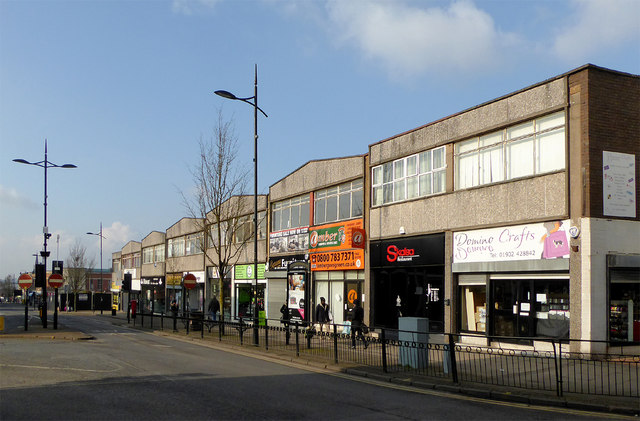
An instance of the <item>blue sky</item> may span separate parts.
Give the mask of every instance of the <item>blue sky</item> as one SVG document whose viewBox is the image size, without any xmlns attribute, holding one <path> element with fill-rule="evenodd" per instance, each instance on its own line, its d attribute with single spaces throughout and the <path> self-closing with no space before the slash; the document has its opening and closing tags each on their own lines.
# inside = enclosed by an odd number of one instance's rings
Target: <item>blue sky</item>
<svg viewBox="0 0 640 421">
<path fill-rule="evenodd" d="M 53 258 L 66 259 L 71 245 L 80 240 L 99 266 L 99 240 L 84 233 L 104 227 L 104 266 L 109 267 L 111 254 L 130 240 L 140 240 L 153 230 L 164 231 L 186 214 L 180 194 L 194 187 L 189 167 L 198 161 L 198 140 L 210 137 L 219 111 L 234 123 L 239 142 L 240 162 L 251 169 L 253 153 L 253 111 L 248 105 L 214 96 L 213 90 L 224 89 L 241 96 L 252 96 L 254 64 L 258 65 L 259 105 L 270 116 L 259 120 L 259 193 L 310 160 L 367 153 L 368 145 L 568 71 L 587 63 L 640 75 L 640 2 L 630 0 L 496 1 L 286 1 L 282 0 L 20 1 L 0 0 L 0 277 L 33 269 L 34 255 L 42 249 L 43 201 L 43 170 L 11 162 L 15 158 L 37 161 L 44 159 L 44 140 L 48 138 L 49 160 L 55 164 L 74 163 L 78 169 L 51 169 L 48 173 L 48 225 L 52 236 L 49 246 Z"/>
</svg>

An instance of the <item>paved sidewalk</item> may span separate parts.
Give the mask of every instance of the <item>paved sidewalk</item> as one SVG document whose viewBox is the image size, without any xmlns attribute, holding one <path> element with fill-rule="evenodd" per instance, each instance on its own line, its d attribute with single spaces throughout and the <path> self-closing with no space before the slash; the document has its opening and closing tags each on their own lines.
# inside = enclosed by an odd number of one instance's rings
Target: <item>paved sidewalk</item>
<svg viewBox="0 0 640 421">
<path fill-rule="evenodd" d="M 468 384 L 458 385 L 444 379 L 436 379 L 409 373 L 385 373 L 377 367 L 358 366 L 353 364 L 334 364 L 329 361 L 306 357 L 297 357 L 293 354 L 271 349 L 255 348 L 251 346 L 243 346 L 218 341 L 218 337 L 207 334 L 202 339 L 199 331 L 186 335 L 184 329 L 176 333 L 168 326 L 163 330 L 151 330 L 140 327 L 139 322 L 134 326 L 133 321 L 127 324 L 126 313 L 118 312 L 115 317 L 105 311 L 102 316 L 99 312 L 81 311 L 82 312 L 65 313 L 63 317 L 71 317 L 77 315 L 100 317 L 109 320 L 114 324 L 194 343 L 199 343 L 214 348 L 274 361 L 310 367 L 320 371 L 341 372 L 351 375 L 364 377 L 384 382 L 430 390 L 436 393 L 450 393 L 461 394 L 478 398 L 495 400 L 539 406 L 549 406 L 640 417 L 640 399 L 593 395 L 565 393 L 563 397 L 558 397 L 552 392 L 540 391 L 480 384 Z M 23 338 L 65 340 L 85 340 L 92 339 L 91 335 L 68 328 L 59 322 L 57 330 L 53 330 L 52 314 L 50 315 L 48 329 L 43 329 L 39 318 L 33 318 L 28 331 L 24 331 L 23 322 L 19 325 L 5 326 L 5 331 L 0 334 L 0 340 L 12 338 Z"/>
</svg>

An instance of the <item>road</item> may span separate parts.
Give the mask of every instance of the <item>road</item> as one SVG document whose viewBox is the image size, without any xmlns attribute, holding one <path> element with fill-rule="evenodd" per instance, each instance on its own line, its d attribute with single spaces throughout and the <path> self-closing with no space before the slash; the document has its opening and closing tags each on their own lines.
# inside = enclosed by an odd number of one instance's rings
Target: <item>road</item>
<svg viewBox="0 0 640 421">
<path fill-rule="evenodd" d="M 154 420 L 265 419 L 438 420 L 548 420 L 610 419 L 614 416 L 555 408 L 533 407 L 428 391 L 335 373 L 319 372 L 224 351 L 194 342 L 187 342 L 111 324 L 108 319 L 89 316 L 61 315 L 60 322 L 93 335 L 96 339 L 83 341 L 0 338 L 0 419 L 5 420 L 63 420 L 119 419 Z"/>
</svg>

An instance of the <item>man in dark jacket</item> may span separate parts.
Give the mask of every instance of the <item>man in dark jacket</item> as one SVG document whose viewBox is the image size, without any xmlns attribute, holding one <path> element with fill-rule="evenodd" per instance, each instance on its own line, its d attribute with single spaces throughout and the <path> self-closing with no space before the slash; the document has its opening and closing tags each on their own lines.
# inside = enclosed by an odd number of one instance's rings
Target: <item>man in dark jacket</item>
<svg viewBox="0 0 640 421">
<path fill-rule="evenodd" d="M 216 296 L 213 296 L 208 308 L 210 315 L 212 321 L 217 321 L 217 314 L 220 310 L 220 304 Z"/>
<path fill-rule="evenodd" d="M 330 322 L 329 311 L 329 307 L 326 303 L 324 297 L 320 297 L 320 304 L 317 305 L 315 313 L 316 322 L 320 324 L 320 331 L 322 332 L 324 326 Z"/>
<path fill-rule="evenodd" d="M 365 350 L 368 346 L 368 343 L 367 343 L 363 334 L 364 316 L 364 309 L 361 307 L 359 299 L 354 299 L 354 305 L 353 314 L 351 324 L 351 330 L 352 348 L 356 348 L 356 333 L 363 342 Z"/>
</svg>

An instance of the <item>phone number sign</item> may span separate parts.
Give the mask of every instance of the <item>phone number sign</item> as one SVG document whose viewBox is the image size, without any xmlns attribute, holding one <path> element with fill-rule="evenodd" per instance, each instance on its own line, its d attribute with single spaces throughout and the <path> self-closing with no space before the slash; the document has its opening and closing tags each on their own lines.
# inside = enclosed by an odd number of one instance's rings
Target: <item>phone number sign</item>
<svg viewBox="0 0 640 421">
<path fill-rule="evenodd" d="M 338 251 L 314 253 L 310 254 L 311 271 L 317 271 L 344 270 L 359 270 L 364 269 L 364 250 L 360 249 L 355 250 Z"/>
</svg>

